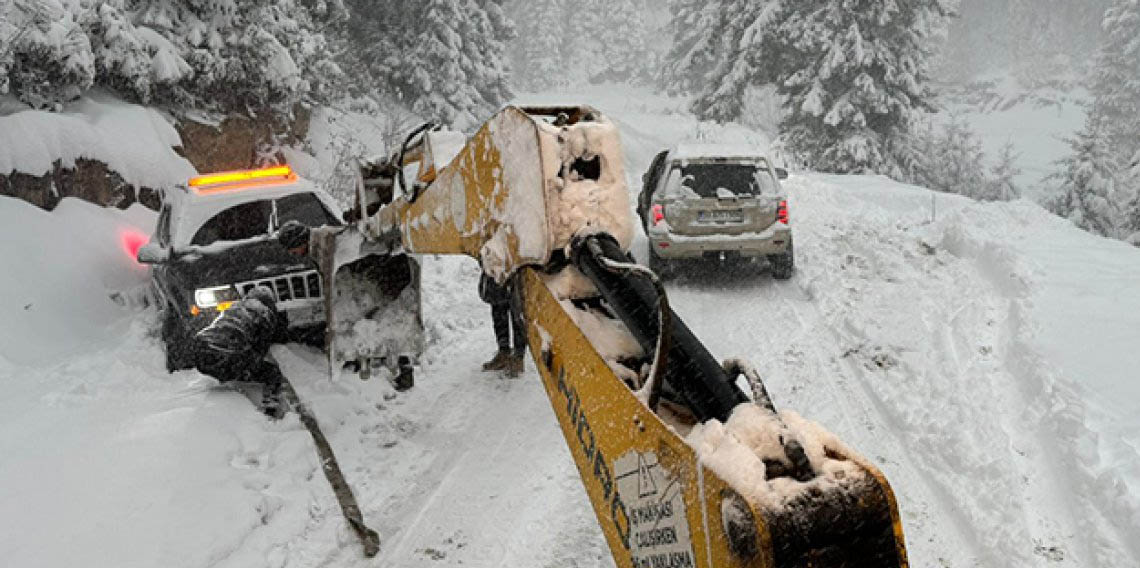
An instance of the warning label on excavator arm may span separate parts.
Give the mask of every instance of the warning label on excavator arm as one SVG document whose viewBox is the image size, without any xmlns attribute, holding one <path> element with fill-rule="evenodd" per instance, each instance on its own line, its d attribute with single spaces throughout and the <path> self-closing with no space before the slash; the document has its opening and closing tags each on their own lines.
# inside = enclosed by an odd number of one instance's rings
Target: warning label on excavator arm
<svg viewBox="0 0 1140 568">
<path fill-rule="evenodd" d="M 641 453 L 630 451 L 618 458 L 614 463 L 618 491 L 628 510 L 630 522 L 630 551 L 634 568 L 690 568 L 696 565 L 693 555 L 691 538 L 680 483 L 669 475 L 666 469 L 659 464 L 655 452 Z"/>
</svg>

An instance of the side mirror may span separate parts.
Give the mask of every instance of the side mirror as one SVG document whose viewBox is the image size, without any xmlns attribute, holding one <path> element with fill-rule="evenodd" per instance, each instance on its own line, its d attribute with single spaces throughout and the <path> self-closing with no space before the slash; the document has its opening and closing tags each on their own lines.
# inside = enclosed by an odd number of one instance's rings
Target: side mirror
<svg viewBox="0 0 1140 568">
<path fill-rule="evenodd" d="M 783 180 L 787 179 L 789 177 L 789 173 L 786 169 L 777 167 L 775 170 L 776 176 L 777 174 L 778 179 Z"/>
<path fill-rule="evenodd" d="M 153 264 L 165 262 L 170 259 L 170 249 L 162 247 L 154 242 L 148 242 L 147 244 L 139 248 L 136 257 L 137 261 L 142 264 Z"/>
</svg>

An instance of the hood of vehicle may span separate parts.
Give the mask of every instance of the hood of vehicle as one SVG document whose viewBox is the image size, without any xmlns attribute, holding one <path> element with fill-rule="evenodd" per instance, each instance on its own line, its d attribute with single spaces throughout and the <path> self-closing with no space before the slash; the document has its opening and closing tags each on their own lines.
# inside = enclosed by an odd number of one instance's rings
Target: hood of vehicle
<svg viewBox="0 0 1140 568">
<path fill-rule="evenodd" d="M 186 282 L 193 283 L 195 287 L 217 286 L 287 274 L 317 268 L 316 262 L 307 257 L 299 257 L 292 254 L 274 240 L 236 245 L 217 252 L 183 254 L 171 263 L 171 269 L 180 272 Z"/>
</svg>

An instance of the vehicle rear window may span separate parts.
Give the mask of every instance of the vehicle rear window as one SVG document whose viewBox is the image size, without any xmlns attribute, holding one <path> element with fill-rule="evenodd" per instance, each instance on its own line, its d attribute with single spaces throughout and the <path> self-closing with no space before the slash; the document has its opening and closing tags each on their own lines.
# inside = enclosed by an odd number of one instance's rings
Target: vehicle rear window
<svg viewBox="0 0 1140 568">
<path fill-rule="evenodd" d="M 775 183 L 767 171 L 750 164 L 688 164 L 674 169 L 670 174 L 668 192 L 674 197 L 687 197 L 714 198 L 729 195 L 744 196 L 776 193 Z"/>
<path fill-rule="evenodd" d="M 340 224 L 313 193 L 301 193 L 283 197 L 276 200 L 260 200 L 240 204 L 220 212 L 204 224 L 195 234 L 191 241 L 192 245 L 204 246 L 219 241 L 232 241 L 248 239 L 267 234 L 289 220 L 295 220 L 309 227 Z M 276 209 L 276 226 L 272 226 L 274 209 Z"/>
</svg>

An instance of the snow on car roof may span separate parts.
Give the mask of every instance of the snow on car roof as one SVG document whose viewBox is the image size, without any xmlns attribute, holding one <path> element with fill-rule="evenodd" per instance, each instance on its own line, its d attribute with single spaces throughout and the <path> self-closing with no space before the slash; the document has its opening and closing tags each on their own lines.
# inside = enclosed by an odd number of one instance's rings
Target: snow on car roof
<svg viewBox="0 0 1140 568">
<path fill-rule="evenodd" d="M 766 159 L 766 152 L 757 147 L 748 145 L 718 144 L 712 143 L 688 143 L 677 145 L 671 153 L 671 159 L 682 160 L 708 158 L 743 158 Z"/>
</svg>

